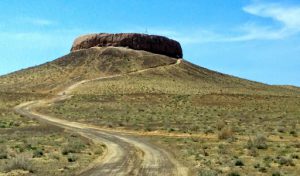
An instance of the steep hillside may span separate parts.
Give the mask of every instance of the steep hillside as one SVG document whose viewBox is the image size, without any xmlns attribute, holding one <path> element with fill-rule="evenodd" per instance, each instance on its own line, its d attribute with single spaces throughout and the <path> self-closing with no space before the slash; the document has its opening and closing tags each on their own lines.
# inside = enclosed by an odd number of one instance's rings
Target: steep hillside
<svg viewBox="0 0 300 176">
<path fill-rule="evenodd" d="M 85 93 L 96 93 L 100 94 L 105 91 L 110 91 L 116 94 L 123 93 L 121 92 L 129 93 L 137 91 L 138 92 L 143 90 L 138 90 L 138 85 L 143 86 L 151 92 L 155 93 L 180 94 L 197 94 L 201 95 L 210 93 L 229 94 L 241 94 L 264 95 L 274 95 L 278 96 L 289 95 L 298 95 L 298 91 L 295 89 L 289 89 L 282 87 L 272 86 L 256 82 L 243 79 L 220 73 L 197 66 L 186 61 L 184 61 L 180 64 L 171 65 L 163 67 L 155 68 L 141 73 L 133 74 L 126 76 L 120 77 L 105 81 L 94 82 L 84 85 L 82 89 L 78 89 L 78 92 Z M 101 88 L 97 89 L 97 86 L 102 86 Z M 137 88 L 134 90 L 130 90 L 130 88 Z M 109 87 L 102 88 L 107 85 Z"/>
<path fill-rule="evenodd" d="M 42 65 L 26 69 L 4 76 L 0 76 L 0 81 L 1 91 L 28 92 L 35 92 L 50 93 L 50 91 L 54 92 L 62 87 L 81 80 L 94 78 L 106 75 L 125 73 L 132 72 L 137 70 L 171 64 L 176 62 L 176 60 L 166 56 L 153 54 L 143 51 L 138 51 L 122 48 L 112 47 L 98 48 L 92 48 L 85 50 L 76 51 L 55 60 Z"/>
<path fill-rule="evenodd" d="M 186 132 L 191 131 L 195 132 L 200 131 L 204 132 L 208 126 L 201 128 L 207 122 L 215 123 L 219 120 L 228 118 L 229 121 L 236 122 L 240 119 L 239 125 L 245 125 L 244 131 L 248 132 L 253 129 L 247 128 L 247 123 L 254 119 L 253 123 L 261 123 L 258 119 L 262 116 L 275 120 L 281 113 L 288 117 L 285 120 L 292 118 L 300 112 L 297 108 L 299 105 L 299 91 L 277 86 L 272 86 L 227 75 L 206 69 L 192 64 L 186 61 L 180 63 L 156 67 L 140 72 L 133 72 L 116 77 L 92 81 L 84 84 L 71 91 L 75 95 L 69 100 L 58 104 L 49 109 L 46 108 L 42 111 L 64 118 L 72 118 L 73 120 L 84 121 L 95 124 L 125 128 L 161 130 L 176 129 L 181 132 Z M 289 122 L 291 126 L 294 122 L 295 118 Z"/>
</svg>

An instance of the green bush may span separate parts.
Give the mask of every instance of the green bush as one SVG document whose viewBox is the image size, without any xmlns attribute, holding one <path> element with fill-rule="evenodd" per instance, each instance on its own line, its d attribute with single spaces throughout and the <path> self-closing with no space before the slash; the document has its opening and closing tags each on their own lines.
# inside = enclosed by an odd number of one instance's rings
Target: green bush
<svg viewBox="0 0 300 176">
<path fill-rule="evenodd" d="M 39 149 L 34 150 L 33 153 L 33 158 L 38 158 L 43 156 L 44 154 L 43 150 L 38 148 Z"/>
<path fill-rule="evenodd" d="M 244 164 L 242 160 L 239 159 L 235 161 L 235 166 L 244 166 Z"/>
<path fill-rule="evenodd" d="M 0 120 L 0 128 L 9 128 L 16 127 L 20 126 L 21 122 L 7 121 L 2 120 L 1 122 Z"/>
</svg>

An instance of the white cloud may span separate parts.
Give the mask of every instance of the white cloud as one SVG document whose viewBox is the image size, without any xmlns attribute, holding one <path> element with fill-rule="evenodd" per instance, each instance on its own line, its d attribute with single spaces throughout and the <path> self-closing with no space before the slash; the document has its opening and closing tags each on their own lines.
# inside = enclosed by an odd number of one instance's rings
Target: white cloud
<svg viewBox="0 0 300 176">
<path fill-rule="evenodd" d="M 290 7 L 285 5 L 279 4 L 253 4 L 255 5 L 250 5 L 243 8 L 244 11 L 251 14 L 258 16 L 269 18 L 271 18 L 276 21 L 281 22 L 284 26 L 286 28 L 295 30 L 299 31 L 300 29 L 300 7 Z"/>
<path fill-rule="evenodd" d="M 289 6 L 282 4 L 276 3 L 278 4 L 272 3 L 256 3 L 247 6 L 243 8 L 243 11 L 249 14 L 259 17 L 268 19 L 273 20 L 273 24 L 268 26 L 256 25 L 254 22 L 241 25 L 240 30 L 243 34 L 239 36 L 228 37 L 228 41 L 238 41 L 261 40 L 274 40 L 283 39 L 296 34 L 300 33 L 300 7 L 294 6 Z M 280 23 L 280 27 L 277 26 L 276 23 Z"/>
<path fill-rule="evenodd" d="M 56 24 L 56 22 L 51 20 L 39 18 L 23 17 L 20 18 L 16 21 L 22 22 L 20 23 L 25 23 L 38 26 L 50 26 Z"/>
<path fill-rule="evenodd" d="M 249 14 L 260 18 L 269 19 L 271 23 L 266 23 L 269 25 L 259 25 L 254 21 L 250 21 L 246 22 L 235 28 L 235 32 L 229 31 L 225 31 L 229 34 L 219 33 L 212 30 L 199 29 L 197 30 L 180 33 L 174 31 L 172 32 L 166 32 L 167 36 L 174 38 L 185 44 L 205 43 L 212 42 L 236 42 L 256 40 L 277 40 L 286 38 L 300 33 L 300 6 L 289 6 L 282 4 L 266 3 L 262 3 L 260 1 L 253 4 L 247 6 L 243 8 L 244 12 Z M 166 33 L 162 30 L 160 34 L 164 34 Z"/>
<path fill-rule="evenodd" d="M 288 36 L 289 34 L 287 30 L 283 28 L 275 29 L 274 27 L 268 26 L 260 26 L 253 23 L 248 23 L 241 25 L 239 28 L 240 33 L 242 33 L 243 34 L 227 37 L 224 38 L 224 41 L 234 42 L 235 41 L 241 41 L 260 40 L 275 40 L 282 39 Z"/>
<path fill-rule="evenodd" d="M 231 30 L 220 32 L 214 31 L 213 29 L 201 28 L 200 27 L 189 31 L 181 31 L 177 29 L 154 27 L 145 27 L 135 26 L 122 30 L 122 32 L 139 32 L 166 36 L 177 40 L 184 44 L 196 44 L 214 42 L 238 42 L 256 40 L 280 40 L 300 33 L 300 6 L 289 6 L 278 3 L 264 3 L 261 1 L 255 1 L 254 3 L 242 8 L 243 12 L 270 21 L 268 23 L 260 24 L 255 21 L 248 21 L 235 27 Z M 48 26 L 58 24 L 54 21 L 40 18 L 20 17 L 19 22 L 40 26 Z M 47 38 L 48 40 L 52 40 L 51 38 L 39 33 L 19 33 L 16 35 L 9 35 L 15 38 L 29 38 L 37 40 L 43 40 L 43 38 Z"/>
<path fill-rule="evenodd" d="M 44 26 L 48 26 L 54 24 L 54 22 L 49 20 L 43 19 L 31 19 L 31 23 L 37 25 Z"/>
<path fill-rule="evenodd" d="M 255 39 L 279 39 L 288 37 L 296 34 L 300 32 L 300 7 L 294 6 L 295 7 L 288 6 L 281 4 L 253 4 L 255 5 L 250 5 L 243 8 L 244 11 L 250 14 L 258 16 L 258 17 L 269 18 L 281 24 L 281 26 L 279 29 L 275 27 L 261 27 L 257 26 L 253 28 L 250 27 L 248 33 L 252 35 L 254 40 Z"/>
</svg>

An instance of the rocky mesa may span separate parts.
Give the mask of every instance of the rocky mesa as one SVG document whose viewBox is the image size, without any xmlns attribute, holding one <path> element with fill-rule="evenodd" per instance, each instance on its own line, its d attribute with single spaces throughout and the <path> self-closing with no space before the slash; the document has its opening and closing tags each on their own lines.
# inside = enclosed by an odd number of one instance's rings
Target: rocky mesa
<svg viewBox="0 0 300 176">
<path fill-rule="evenodd" d="M 183 58 L 182 49 L 180 43 L 176 41 L 163 36 L 132 33 L 119 33 L 115 34 L 103 33 L 99 33 L 97 34 L 90 34 L 81 36 L 76 39 L 72 45 L 71 52 L 83 49 L 87 49 L 93 47 L 102 47 L 109 46 L 122 47 L 126 47 L 137 50 L 142 50 L 150 52 L 157 54 L 160 54 L 175 58 Z"/>
</svg>

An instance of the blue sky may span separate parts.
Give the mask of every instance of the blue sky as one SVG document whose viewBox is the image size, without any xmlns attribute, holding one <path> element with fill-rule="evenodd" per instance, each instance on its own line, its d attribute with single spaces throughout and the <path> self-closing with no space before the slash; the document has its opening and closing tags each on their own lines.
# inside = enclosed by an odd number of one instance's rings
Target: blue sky
<svg viewBox="0 0 300 176">
<path fill-rule="evenodd" d="M 300 2 L 296 0 L 174 0 L 108 0 L 104 1 L 96 0 L 61 0 L 57 1 L 49 0 L 38 1 L 34 0 L 0 0 L 0 75 L 31 66 L 37 65 L 52 60 L 68 53 L 74 38 L 82 34 L 100 32 L 147 32 L 153 34 L 164 35 L 177 40 L 182 44 L 184 52 L 184 58 L 201 66 L 229 74 L 270 84 L 290 84 L 300 86 Z"/>
</svg>

